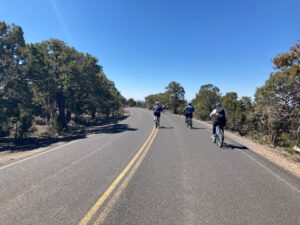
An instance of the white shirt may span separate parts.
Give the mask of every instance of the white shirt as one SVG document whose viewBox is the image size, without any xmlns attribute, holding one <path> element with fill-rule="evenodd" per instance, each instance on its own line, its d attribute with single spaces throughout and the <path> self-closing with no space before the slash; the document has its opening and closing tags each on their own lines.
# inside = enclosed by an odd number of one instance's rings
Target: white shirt
<svg viewBox="0 0 300 225">
<path fill-rule="evenodd" d="M 218 114 L 217 109 L 215 109 L 210 113 L 210 117 L 214 116 L 212 115 L 217 115 Z"/>
<path fill-rule="evenodd" d="M 225 118 L 227 114 L 225 110 L 221 107 L 222 108 L 216 109 L 215 109 L 210 113 L 210 117 L 215 116 L 213 115 L 218 115 L 219 112 L 223 110 L 221 109 L 223 109 L 225 113 Z"/>
</svg>

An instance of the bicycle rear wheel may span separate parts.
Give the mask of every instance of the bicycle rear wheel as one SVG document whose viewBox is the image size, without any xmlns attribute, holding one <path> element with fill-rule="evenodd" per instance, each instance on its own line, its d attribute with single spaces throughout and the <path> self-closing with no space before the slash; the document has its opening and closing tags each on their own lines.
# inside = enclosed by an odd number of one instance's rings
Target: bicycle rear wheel
<svg viewBox="0 0 300 225">
<path fill-rule="evenodd" d="M 155 122 L 155 127 L 158 128 L 159 126 L 159 118 L 157 116 Z"/>
<path fill-rule="evenodd" d="M 222 130 L 223 129 L 219 129 L 218 138 L 217 136 L 218 141 L 216 142 L 218 142 L 218 146 L 221 148 L 222 148 L 224 141 L 224 134 Z"/>
</svg>

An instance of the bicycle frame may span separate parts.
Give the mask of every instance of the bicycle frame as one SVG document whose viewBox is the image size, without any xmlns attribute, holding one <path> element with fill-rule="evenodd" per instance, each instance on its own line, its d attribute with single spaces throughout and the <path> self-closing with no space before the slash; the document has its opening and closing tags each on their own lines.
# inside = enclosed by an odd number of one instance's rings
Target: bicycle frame
<svg viewBox="0 0 300 225">
<path fill-rule="evenodd" d="M 189 117 L 187 120 L 187 126 L 191 128 L 192 128 L 192 118 Z"/>
<path fill-rule="evenodd" d="M 155 126 L 157 129 L 160 125 L 160 118 L 156 116 L 155 117 Z"/>
<path fill-rule="evenodd" d="M 192 128 L 192 118 L 190 117 L 186 118 L 185 117 L 185 122 L 186 126 Z"/>
</svg>

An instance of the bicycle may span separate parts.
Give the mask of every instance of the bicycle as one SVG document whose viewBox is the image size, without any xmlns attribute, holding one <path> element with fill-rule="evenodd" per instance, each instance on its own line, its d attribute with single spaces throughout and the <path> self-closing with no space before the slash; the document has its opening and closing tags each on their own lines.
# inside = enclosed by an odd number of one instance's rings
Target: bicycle
<svg viewBox="0 0 300 225">
<path fill-rule="evenodd" d="M 155 116 L 155 121 L 154 119 L 155 124 L 155 127 L 158 128 L 159 128 L 160 124 L 160 118 L 157 116 Z"/>
<path fill-rule="evenodd" d="M 190 117 L 186 118 L 185 117 L 185 122 L 186 126 L 192 128 L 192 118 Z"/>
<path fill-rule="evenodd" d="M 224 133 L 222 129 L 221 130 L 218 124 L 216 127 L 216 131 L 215 136 L 213 142 L 216 143 L 217 143 L 217 145 L 221 148 L 223 147 L 224 141 Z"/>
</svg>

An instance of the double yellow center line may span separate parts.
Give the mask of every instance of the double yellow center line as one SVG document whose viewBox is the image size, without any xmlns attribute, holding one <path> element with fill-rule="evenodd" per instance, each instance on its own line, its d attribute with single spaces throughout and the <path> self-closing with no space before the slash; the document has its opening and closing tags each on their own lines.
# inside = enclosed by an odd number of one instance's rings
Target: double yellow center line
<svg viewBox="0 0 300 225">
<path fill-rule="evenodd" d="M 83 218 L 78 225 L 87 225 L 93 218 L 97 212 L 102 207 L 105 202 L 107 202 L 105 207 L 94 221 L 93 225 L 101 225 L 117 201 L 135 173 L 149 150 L 156 136 L 158 129 L 153 128 L 153 129 L 146 141 L 141 147 L 131 160 L 122 171 L 116 178 L 103 194 L 97 201 Z M 110 197 L 109 201 L 105 201 L 109 198 Z"/>
</svg>

